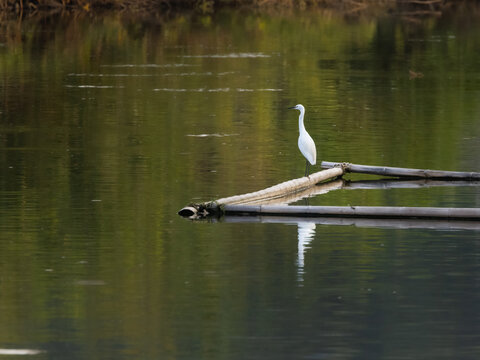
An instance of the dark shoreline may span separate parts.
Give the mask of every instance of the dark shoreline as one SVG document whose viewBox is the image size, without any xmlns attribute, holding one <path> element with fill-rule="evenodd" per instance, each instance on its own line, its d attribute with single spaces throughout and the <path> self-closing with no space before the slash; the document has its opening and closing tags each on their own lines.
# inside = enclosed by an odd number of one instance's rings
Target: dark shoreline
<svg viewBox="0 0 480 360">
<path fill-rule="evenodd" d="M 439 16 L 446 12 L 468 7 L 478 8 L 479 1 L 431 0 L 386 0 L 382 1 L 356 0 L 308 0 L 302 1 L 286 0 L 157 0 L 41 0 L 0 0 L 0 13 L 18 16 L 23 16 L 41 12 L 51 12 L 64 11 L 71 12 L 102 13 L 114 11 L 120 11 L 130 13 L 158 13 L 192 11 L 202 13 L 212 13 L 218 10 L 227 8 L 232 9 L 246 9 L 268 11 L 290 11 L 320 9 L 333 11 L 344 15 L 353 17 L 362 15 L 375 16 L 390 14 L 397 15 L 422 17 Z"/>
</svg>

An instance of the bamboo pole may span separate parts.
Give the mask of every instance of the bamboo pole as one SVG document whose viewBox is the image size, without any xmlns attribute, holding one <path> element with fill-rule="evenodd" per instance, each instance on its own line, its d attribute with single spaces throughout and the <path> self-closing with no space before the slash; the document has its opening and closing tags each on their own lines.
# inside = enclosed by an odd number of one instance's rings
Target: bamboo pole
<svg viewBox="0 0 480 360">
<path fill-rule="evenodd" d="M 336 167 L 331 169 L 319 171 L 306 177 L 290 180 L 270 187 L 262 190 L 250 193 L 228 197 L 205 203 L 194 204 L 183 208 L 177 213 L 182 216 L 205 216 L 216 213 L 222 212 L 221 208 L 226 205 L 234 205 L 264 202 L 308 189 L 323 181 L 329 180 L 343 175 L 344 171 L 342 167 Z"/>
<path fill-rule="evenodd" d="M 223 210 L 226 215 L 230 215 L 234 214 L 239 215 L 245 214 L 250 215 L 260 214 L 269 215 L 292 216 L 313 217 L 347 217 L 370 218 L 416 218 L 441 219 L 480 220 L 480 208 L 449 208 L 427 207 L 394 207 L 372 206 L 286 206 L 264 205 L 236 205 L 228 204 L 223 207 Z"/>
<path fill-rule="evenodd" d="M 386 179 L 364 180 L 357 180 L 353 181 L 347 180 L 343 180 L 344 182 L 342 189 L 354 190 L 361 189 L 395 189 L 399 188 L 412 189 L 418 188 L 441 187 L 463 187 L 480 186 L 480 181 L 469 181 L 461 180 L 451 181 L 441 180 L 419 179 L 402 178 L 404 179 Z"/>
<path fill-rule="evenodd" d="M 291 180 L 273 186 L 262 190 L 250 193 L 219 199 L 214 202 L 218 205 L 235 204 L 243 204 L 267 200 L 283 196 L 309 188 L 322 181 L 328 180 L 343 175 L 344 171 L 342 167 L 337 167 L 312 174 L 309 176 Z"/>
<path fill-rule="evenodd" d="M 226 215 L 218 219 L 214 219 L 214 221 L 232 223 L 271 223 L 292 224 L 290 225 L 309 223 L 318 225 L 341 226 L 352 226 L 364 228 L 383 228 L 406 229 L 465 230 L 480 230 L 480 222 L 478 221 L 443 219 L 397 218 L 364 218 L 342 217 L 308 217 L 294 216 L 262 215 L 257 214 L 253 215 L 245 215 L 241 216 L 235 215 Z"/>
<path fill-rule="evenodd" d="M 423 169 L 400 168 L 396 167 L 375 166 L 333 162 L 322 161 L 321 166 L 322 168 L 327 169 L 338 167 L 344 167 L 345 172 L 369 174 L 387 176 L 417 178 L 429 178 L 455 180 L 480 180 L 480 173 L 476 172 L 467 172 L 447 171 Z"/>
<path fill-rule="evenodd" d="M 345 182 L 342 178 L 321 183 L 303 190 L 300 190 L 292 193 L 288 193 L 279 197 L 268 199 L 262 199 L 254 201 L 249 201 L 248 204 L 252 205 L 256 204 L 267 205 L 286 205 L 303 199 L 325 194 L 331 191 L 336 190 L 342 189 Z"/>
</svg>

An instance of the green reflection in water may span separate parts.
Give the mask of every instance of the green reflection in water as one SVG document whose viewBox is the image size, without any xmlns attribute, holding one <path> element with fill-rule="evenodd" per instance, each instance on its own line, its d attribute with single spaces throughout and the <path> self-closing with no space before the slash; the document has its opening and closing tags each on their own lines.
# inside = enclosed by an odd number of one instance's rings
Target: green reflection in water
<svg viewBox="0 0 480 360">
<path fill-rule="evenodd" d="M 446 357 L 454 353 L 463 358 L 478 358 L 478 249 L 475 232 L 379 229 L 317 225 L 306 244 L 302 269 L 299 265 L 297 226 L 280 224 L 193 223 L 177 218 L 176 211 L 186 203 L 256 190 L 303 174 L 304 161 L 297 148 L 297 116 L 285 108 L 300 102 L 307 106 L 306 126 L 317 143 L 320 159 L 382 165 L 479 171 L 478 53 L 479 25 L 460 26 L 471 19 L 444 18 L 413 23 L 395 19 L 348 21 L 328 13 L 273 16 L 224 11 L 209 18 L 181 16 L 172 19 L 143 21 L 124 17 L 84 18 L 58 17 L 36 22 L 6 23 L 1 34 L 0 63 L 2 99 L 0 113 L 0 278 L 1 348 L 45 348 L 47 358 L 305 358 Z M 453 188 L 337 191 L 312 199 L 311 203 L 478 206 L 478 188 Z M 423 72 L 424 78 L 409 79 L 409 70 Z"/>
</svg>

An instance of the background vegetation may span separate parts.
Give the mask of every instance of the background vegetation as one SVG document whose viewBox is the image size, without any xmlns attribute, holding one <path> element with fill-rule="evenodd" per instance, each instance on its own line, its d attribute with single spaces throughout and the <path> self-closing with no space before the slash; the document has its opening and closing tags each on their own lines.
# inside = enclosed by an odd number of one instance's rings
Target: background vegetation
<svg viewBox="0 0 480 360">
<path fill-rule="evenodd" d="M 351 16 L 362 14 L 377 15 L 383 13 L 406 13 L 418 15 L 437 15 L 454 7 L 462 6 L 466 3 L 471 3 L 476 1 L 461 0 L 457 1 L 453 0 L 0 0 L 0 9 L 9 12 L 20 14 L 50 9 L 65 9 L 89 11 L 111 9 L 133 11 L 159 11 L 175 9 L 192 9 L 203 12 L 210 12 L 219 8 L 230 7 L 241 7 L 282 10 L 287 9 L 303 9 L 316 7 L 333 9 Z"/>
</svg>

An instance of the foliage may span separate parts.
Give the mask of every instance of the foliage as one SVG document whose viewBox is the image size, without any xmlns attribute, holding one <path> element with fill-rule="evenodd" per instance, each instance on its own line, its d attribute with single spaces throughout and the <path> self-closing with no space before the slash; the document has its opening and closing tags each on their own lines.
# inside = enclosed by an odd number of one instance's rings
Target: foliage
<svg viewBox="0 0 480 360">
<path fill-rule="evenodd" d="M 465 1 L 461 2 L 450 0 L 331 0 L 302 0 L 298 1 L 290 0 L 0 0 L 0 9 L 19 14 L 26 12 L 34 12 L 38 10 L 53 9 L 74 9 L 88 12 L 103 9 L 112 9 L 134 11 L 145 11 L 166 10 L 174 8 L 181 9 L 195 9 L 204 13 L 213 11 L 218 8 L 233 7 L 244 7 L 262 9 L 297 9 L 316 8 L 333 9 L 349 16 L 357 16 L 361 14 L 379 15 L 395 12 L 403 12 L 412 15 L 440 15 L 443 11 L 471 2 Z"/>
</svg>

